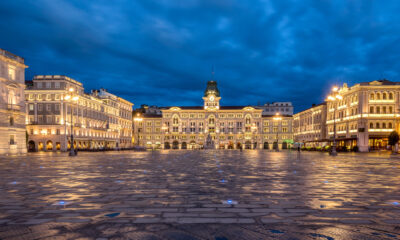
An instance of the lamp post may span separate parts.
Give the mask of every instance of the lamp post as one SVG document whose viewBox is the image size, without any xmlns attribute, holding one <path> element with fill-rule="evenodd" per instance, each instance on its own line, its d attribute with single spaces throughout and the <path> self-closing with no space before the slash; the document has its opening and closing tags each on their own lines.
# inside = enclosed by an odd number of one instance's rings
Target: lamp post
<svg viewBox="0 0 400 240">
<path fill-rule="evenodd" d="M 140 115 L 139 113 L 135 115 L 137 116 L 135 118 L 134 116 L 134 121 L 137 125 L 136 132 L 137 130 L 137 146 L 139 146 L 139 123 L 143 121 L 143 119 Z"/>
<path fill-rule="evenodd" d="M 279 140 L 279 123 L 282 119 L 282 118 L 279 113 L 278 111 L 273 118 L 273 120 L 278 122 L 278 124 L 276 136 L 276 141 L 277 145 L 276 147 L 276 151 L 279 152 L 279 144 L 278 146 Z"/>
<path fill-rule="evenodd" d="M 333 144 L 332 149 L 330 153 L 331 156 L 337 156 L 336 145 L 336 115 L 337 101 L 342 100 L 343 98 L 338 92 L 338 87 L 334 87 L 333 86 L 331 95 L 328 96 L 327 101 L 329 101 L 332 103 L 333 107 L 333 118 L 334 124 L 333 135 L 334 133 L 333 140 Z"/>
<path fill-rule="evenodd" d="M 75 151 L 74 147 L 74 143 L 73 126 L 73 115 L 72 102 L 76 102 L 79 100 L 79 96 L 73 94 L 74 90 L 73 88 L 69 88 L 69 92 L 71 92 L 65 96 L 65 100 L 70 101 L 71 101 L 71 138 L 70 136 L 71 140 L 70 146 L 71 145 L 70 149 L 69 156 L 76 156 L 77 154 Z"/>
</svg>

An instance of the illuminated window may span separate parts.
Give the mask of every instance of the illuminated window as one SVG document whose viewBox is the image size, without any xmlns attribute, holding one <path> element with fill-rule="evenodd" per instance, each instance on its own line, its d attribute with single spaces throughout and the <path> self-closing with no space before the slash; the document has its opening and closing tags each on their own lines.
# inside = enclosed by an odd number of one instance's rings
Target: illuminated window
<svg viewBox="0 0 400 240">
<path fill-rule="evenodd" d="M 9 66 L 8 72 L 9 78 L 9 79 L 14 81 L 16 77 L 16 70 L 14 66 Z"/>
</svg>

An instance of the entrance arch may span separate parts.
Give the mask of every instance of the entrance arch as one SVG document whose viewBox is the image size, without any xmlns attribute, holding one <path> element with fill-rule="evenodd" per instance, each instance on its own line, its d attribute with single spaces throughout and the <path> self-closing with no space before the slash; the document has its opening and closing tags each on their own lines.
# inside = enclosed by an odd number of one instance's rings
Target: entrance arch
<svg viewBox="0 0 400 240">
<path fill-rule="evenodd" d="M 51 140 L 48 140 L 46 143 L 46 150 L 51 150 L 49 151 L 53 150 L 53 144 Z"/>
<path fill-rule="evenodd" d="M 237 149 L 241 149 L 242 147 L 242 145 L 239 141 L 237 144 Z"/>
<path fill-rule="evenodd" d="M 170 143 L 169 142 L 165 142 L 164 145 L 164 149 L 170 149 Z"/>
<path fill-rule="evenodd" d="M 36 150 L 35 146 L 35 142 L 31 140 L 28 142 L 28 151 L 31 152 L 35 152 Z"/>
<path fill-rule="evenodd" d="M 268 149 L 267 150 L 269 149 L 269 143 L 268 142 L 264 142 L 264 149 Z"/>
<path fill-rule="evenodd" d="M 246 141 L 245 144 L 245 149 L 251 149 L 251 142 L 250 141 Z"/>
<path fill-rule="evenodd" d="M 287 142 L 283 142 L 282 145 L 282 149 L 287 149 L 288 147 Z"/>
<path fill-rule="evenodd" d="M 187 149 L 187 143 L 186 142 L 182 142 L 181 149 Z"/>
<path fill-rule="evenodd" d="M 228 145 L 228 149 L 233 149 L 234 148 L 234 144 L 231 142 L 229 142 Z"/>
<path fill-rule="evenodd" d="M 179 149 L 179 142 L 177 141 L 173 141 L 172 145 L 172 149 Z"/>
</svg>

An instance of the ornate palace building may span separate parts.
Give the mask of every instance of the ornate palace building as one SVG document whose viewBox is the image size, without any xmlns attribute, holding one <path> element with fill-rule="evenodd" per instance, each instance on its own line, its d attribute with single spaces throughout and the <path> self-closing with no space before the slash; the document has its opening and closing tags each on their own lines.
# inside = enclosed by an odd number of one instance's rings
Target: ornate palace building
<svg viewBox="0 0 400 240">
<path fill-rule="evenodd" d="M 326 134 L 326 121 L 327 111 L 326 102 L 316 105 L 314 105 L 308 109 L 293 115 L 294 141 L 302 144 L 306 147 L 321 147 L 325 145 L 327 141 Z"/>
<path fill-rule="evenodd" d="M 394 130 L 399 131 L 400 87 L 400 82 L 394 82 L 386 80 L 379 80 L 368 82 L 361 82 L 349 88 L 346 83 L 336 91 L 341 97 L 335 101 L 327 101 L 327 136 L 332 141 L 334 134 L 334 122 L 336 122 L 336 138 L 339 146 L 350 148 L 357 146 L 359 151 L 366 151 L 376 149 L 386 148 L 388 144 L 388 135 Z"/>
<path fill-rule="evenodd" d="M 198 149 L 202 148 L 221 149 L 269 149 L 276 148 L 279 144 L 279 148 L 289 148 L 292 143 L 292 115 L 282 115 L 278 118 L 271 115 L 262 116 L 263 110 L 248 106 L 221 106 L 220 103 L 221 98 L 216 81 L 209 81 L 203 97 L 203 106 L 185 107 L 179 107 L 175 106 L 171 107 L 160 108 L 160 113 L 153 111 L 151 113 L 147 111 L 148 107 L 140 111 L 135 115 L 134 122 L 134 133 L 137 140 L 136 144 L 147 148 L 160 149 Z"/>
<path fill-rule="evenodd" d="M 331 95 L 325 103 L 318 105 L 294 115 L 294 137 L 296 142 L 302 143 L 306 146 L 315 147 L 327 145 L 331 145 L 335 138 L 338 147 L 353 150 L 356 146 L 358 151 L 365 152 L 377 149 L 386 149 L 388 144 L 388 135 L 394 130 L 399 132 L 400 102 L 400 82 L 394 82 L 386 80 L 378 80 L 369 82 L 361 82 L 349 88 L 346 83 L 340 88 L 335 88 Z M 334 132 L 336 124 L 336 139 Z"/>
<path fill-rule="evenodd" d="M 24 90 L 25 88 L 25 68 L 28 68 L 24 63 L 24 59 L 9 52 L 2 49 L 0 49 L 0 154 L 8 154 L 25 153 L 26 151 L 25 111 Z"/>
<path fill-rule="evenodd" d="M 96 149 L 111 149 L 132 148 L 132 108 L 133 104 L 108 92 L 104 89 L 94 90 L 89 94 L 85 93 L 82 83 L 66 76 L 56 75 L 38 75 L 28 84 L 25 93 L 27 118 L 26 119 L 27 124 L 26 128 L 28 135 L 28 149 L 31 151 L 65 151 L 69 149 L 71 145 L 71 141 L 70 137 L 72 131 L 74 139 L 74 147 L 81 150 Z"/>
</svg>

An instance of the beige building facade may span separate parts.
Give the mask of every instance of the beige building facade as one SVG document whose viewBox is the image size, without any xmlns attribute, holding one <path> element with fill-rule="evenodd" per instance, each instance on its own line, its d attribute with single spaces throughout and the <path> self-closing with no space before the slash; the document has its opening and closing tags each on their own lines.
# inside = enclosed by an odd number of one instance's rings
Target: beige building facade
<svg viewBox="0 0 400 240">
<path fill-rule="evenodd" d="M 386 149 L 388 146 L 388 135 L 394 130 L 399 131 L 400 87 L 400 82 L 394 82 L 386 80 L 379 80 L 375 81 L 358 83 L 351 87 L 346 84 L 339 88 L 337 93 L 341 96 L 341 100 L 327 102 L 327 136 L 332 141 L 334 134 L 334 122 L 336 122 L 336 138 L 339 147 L 344 147 L 351 149 L 357 146 L 358 150 L 364 152 L 377 149 Z"/>
<path fill-rule="evenodd" d="M 262 149 L 271 149 L 278 144 L 280 148 L 290 148 L 293 139 L 292 128 L 292 116 L 281 116 L 281 121 L 274 120 L 274 116 L 262 116 L 262 109 L 257 109 L 250 106 L 220 106 L 221 97 L 215 81 L 209 81 L 203 97 L 203 106 L 186 107 L 180 107 L 176 106 L 172 107 L 161 108 L 161 114 L 147 113 L 145 112 L 136 116 L 134 131 L 135 132 L 136 144 L 147 148 L 158 149 Z M 277 144 L 276 142 L 277 137 L 279 139 Z"/>
<path fill-rule="evenodd" d="M 27 104 L 26 115 L 26 128 L 28 135 L 28 151 L 67 151 L 71 146 L 71 133 L 73 133 L 73 142 L 75 149 L 86 150 L 113 149 L 128 148 L 132 147 L 132 141 L 127 139 L 132 138 L 132 131 L 130 131 L 132 124 L 132 103 L 117 97 L 103 89 L 93 91 L 89 94 L 85 93 L 82 83 L 66 76 L 58 75 L 38 75 L 28 84 L 25 92 L 26 106 Z"/>
<path fill-rule="evenodd" d="M 327 143 L 326 130 L 326 126 L 327 106 L 325 102 L 317 105 L 314 105 L 310 108 L 300 112 L 293 115 L 294 139 L 295 142 L 300 143 L 305 147 L 324 147 Z"/>
<path fill-rule="evenodd" d="M 26 149 L 25 110 L 24 92 L 25 86 L 25 68 L 28 68 L 24 63 L 24 59 L 0 48 L 0 154 L 15 154 L 26 153 Z"/>
</svg>

